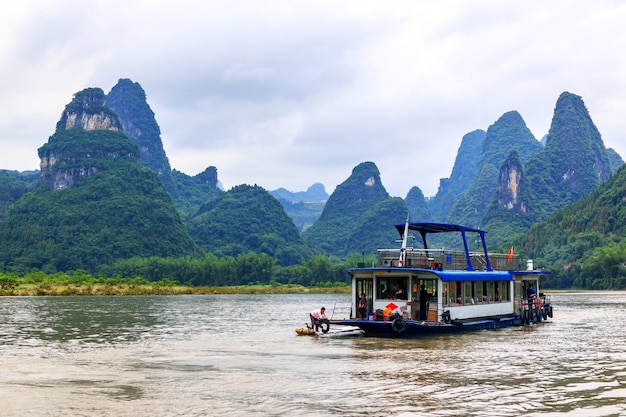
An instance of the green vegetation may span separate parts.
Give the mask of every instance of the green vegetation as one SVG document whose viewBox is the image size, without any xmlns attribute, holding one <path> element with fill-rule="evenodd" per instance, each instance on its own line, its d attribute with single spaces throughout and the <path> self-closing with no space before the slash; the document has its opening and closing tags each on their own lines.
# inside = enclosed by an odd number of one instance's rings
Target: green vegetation
<svg viewBox="0 0 626 417">
<path fill-rule="evenodd" d="M 297 284 L 307 286 L 318 286 L 329 282 L 333 283 L 337 282 L 348 283 L 349 277 L 345 270 L 349 266 L 356 266 L 358 257 L 354 256 L 350 257 L 347 262 L 333 261 L 325 256 L 317 255 L 296 265 L 288 266 L 277 265 L 276 260 L 265 254 L 258 254 L 250 252 L 234 257 L 230 256 L 220 257 L 210 254 L 200 258 L 183 257 L 175 258 L 171 257 L 165 258 L 152 257 L 148 258 L 135 258 L 117 261 L 113 266 L 101 268 L 101 274 L 108 276 L 139 276 L 152 282 L 167 278 L 174 279 L 193 286 L 214 286 L 260 284 L 269 284 L 273 281 L 282 284 Z"/>
<path fill-rule="evenodd" d="M 555 211 L 575 202 L 595 189 L 611 175 L 611 163 L 599 133 L 592 120 L 581 98 L 571 93 L 562 93 L 558 100 L 544 150 L 533 157 L 524 167 L 532 188 L 534 212 L 532 214 L 532 222 L 544 221 Z"/>
<path fill-rule="evenodd" d="M 434 197 L 428 201 L 429 210 L 428 213 L 437 221 L 442 222 L 446 220 L 452 207 L 461 196 L 472 186 L 478 172 L 478 166 L 477 162 L 481 157 L 484 140 L 485 140 L 486 132 L 482 130 L 476 130 L 463 136 L 450 177 L 441 179 L 438 191 Z M 412 211 L 412 221 L 422 221 L 420 216 L 414 216 Z"/>
<path fill-rule="evenodd" d="M 23 276 L 0 273 L 0 296 L 84 296 L 139 295 L 173 295 L 196 294 L 270 294 L 307 293 L 348 293 L 351 288 L 344 283 L 322 284 L 318 286 L 310 287 L 294 284 L 281 284 L 274 282 L 267 284 L 256 284 L 233 286 L 202 286 L 196 287 L 182 284 L 177 280 L 163 279 L 152 283 L 142 278 L 127 278 L 98 276 L 94 277 L 81 271 L 76 271 L 72 273 L 58 273 L 49 275 L 39 271 L 33 271 Z"/>
<path fill-rule="evenodd" d="M 282 265 L 294 265 L 310 255 L 301 238 L 299 233 L 291 219 L 286 215 L 280 203 L 265 190 L 259 186 L 239 185 L 226 192 L 217 194 L 203 205 L 195 216 L 187 221 L 189 231 L 195 242 L 205 250 L 219 256 L 234 256 L 251 251 L 266 254 L 279 260 Z"/>
<path fill-rule="evenodd" d="M 626 207 L 624 203 L 626 196 L 626 167 L 622 166 L 610 179 L 587 196 L 555 213 L 546 222 L 534 224 L 527 234 L 518 236 L 512 244 L 526 256 L 535 259 L 535 265 L 551 269 L 552 274 L 546 284 L 553 288 L 620 289 L 626 288 Z"/>
<path fill-rule="evenodd" d="M 136 295 L 161 294 L 242 293 L 338 292 L 347 292 L 350 287 L 348 275 L 345 270 L 347 266 L 356 266 L 361 259 L 354 256 L 345 263 L 331 263 L 330 259 L 318 255 L 298 265 L 287 267 L 276 265 L 275 261 L 264 254 L 247 253 L 236 258 L 230 257 L 219 258 L 211 254 L 198 259 L 188 257 L 178 258 L 136 258 L 120 261 L 111 267 L 103 268 L 102 273 L 94 276 L 82 270 L 71 272 L 60 272 L 49 274 L 35 269 L 24 274 L 0 273 L 0 295 Z"/>
<path fill-rule="evenodd" d="M 512 151 L 503 164 L 500 170 L 500 182 L 497 195 L 492 200 L 482 220 L 482 229 L 489 231 L 489 242 L 496 245 L 520 233 L 528 231 L 532 224 L 528 213 L 532 210 L 530 193 L 531 189 L 526 176 L 521 162 L 516 151 Z"/>
<path fill-rule="evenodd" d="M 512 111 L 504 114 L 493 124 L 489 127 L 482 145 L 482 151 L 476 167 L 477 173 L 468 191 L 458 198 L 452 207 L 448 216 L 448 222 L 478 227 L 484 224 L 484 217 L 493 199 L 498 191 L 500 167 L 506 163 L 512 152 L 516 152 L 522 163 L 526 162 L 534 155 L 541 152 L 543 148 L 540 142 L 535 139 L 518 112 Z"/>
<path fill-rule="evenodd" d="M 174 182 L 175 192 L 172 197 L 177 208 L 183 220 L 187 225 L 190 218 L 197 214 L 201 207 L 207 202 L 223 193 L 217 186 L 217 169 L 214 167 L 208 167 L 205 171 L 192 177 L 174 169 L 171 174 Z"/>
<path fill-rule="evenodd" d="M 408 191 L 405 201 L 407 207 L 409 211 L 409 220 L 413 222 L 432 222 L 433 220 L 430 213 L 428 205 L 422 191 L 419 187 L 415 186 Z"/>
<path fill-rule="evenodd" d="M 354 168 L 350 177 L 336 188 L 335 192 L 329 198 L 319 219 L 309 228 L 302 233 L 305 242 L 311 247 L 323 253 L 345 256 L 350 252 L 347 243 L 347 239 L 360 225 L 360 219 L 378 203 L 388 199 L 389 195 L 382 184 L 380 178 L 380 174 L 375 164 L 371 162 L 364 162 Z M 394 219 L 389 219 L 389 225 L 379 221 L 377 227 L 387 228 L 389 232 Z M 403 217 L 401 221 L 405 219 L 409 209 L 405 208 Z"/>
<path fill-rule="evenodd" d="M 478 130 L 464 136 L 451 176 L 441 181 L 438 195 L 428 201 L 418 187 L 413 187 L 405 199 L 391 198 L 381 183 L 380 174 L 373 161 L 357 165 L 349 178 L 328 197 L 321 184 L 316 184 L 302 194 L 280 189 L 271 194 L 259 186 L 239 185 L 226 192 L 218 188 L 217 168 L 211 167 L 193 177 L 171 169 L 160 140 L 160 130 L 140 84 L 122 78 L 106 97 L 99 88 L 83 90 L 66 106 L 53 136 L 39 150 L 43 174 L 0 171 L 0 274 L 5 274 L 0 287 L 13 291 L 19 275 L 19 285 L 35 285 L 41 293 L 154 291 L 174 287 L 183 292 L 193 288 L 242 287 L 333 287 L 347 284 L 346 266 L 354 266 L 381 247 L 397 247 L 398 234 L 393 225 L 403 223 L 410 211 L 410 221 L 449 221 L 488 230 L 489 243 L 509 247 L 554 272 L 547 285 L 560 288 L 626 288 L 625 228 L 623 169 L 586 199 L 578 200 L 599 186 L 624 161 L 614 152 L 607 151 L 580 97 L 565 92 L 559 97 L 545 148 L 531 134 L 518 112 L 507 112 L 486 131 Z M 32 283 L 33 273 L 45 276 L 41 283 Z M 524 236 L 534 221 L 550 219 L 535 226 Z"/>
<path fill-rule="evenodd" d="M 309 187 L 306 191 L 302 191 L 293 193 L 283 188 L 278 189 L 270 192 L 270 194 L 277 198 L 283 207 L 286 213 L 293 221 L 299 232 L 302 232 L 315 223 L 320 216 L 329 197 L 322 184 L 316 183 Z"/>
<path fill-rule="evenodd" d="M 171 196 L 176 196 L 176 191 L 168 159 L 165 153 L 160 136 L 160 129 L 156 121 L 154 114 L 146 100 L 146 94 L 140 85 L 128 79 L 120 79 L 118 82 L 106 96 L 106 105 L 118 115 L 124 128 L 125 134 L 135 142 L 141 151 L 139 163 L 149 168 L 157 174 L 161 182 Z"/>
<path fill-rule="evenodd" d="M 77 126 L 66 130 L 58 130 L 39 150 L 40 157 L 49 162 L 41 177 L 41 184 L 32 191 L 25 194 L 11 207 L 0 225 L 0 262 L 2 270 L 20 273 L 36 268 L 50 273 L 79 269 L 94 272 L 102 265 L 110 265 L 116 260 L 139 256 L 171 256 L 196 255 L 198 250 L 181 221 L 172 201 L 154 173 L 138 164 L 139 148 L 125 134 L 111 130 L 97 130 L 85 131 Z M 103 100 L 103 93 L 89 89 L 76 95 L 75 100 L 80 100 L 90 111 L 101 110 L 98 104 Z M 63 117 L 68 117 L 67 109 L 79 109 L 73 101 L 66 109 Z M 89 99 L 95 100 L 93 107 L 83 102 Z"/>
<path fill-rule="evenodd" d="M 34 171 L 20 173 L 16 171 L 0 170 L 0 222 L 4 218 L 9 208 L 25 194 L 36 186 L 39 178 L 39 173 Z"/>
</svg>

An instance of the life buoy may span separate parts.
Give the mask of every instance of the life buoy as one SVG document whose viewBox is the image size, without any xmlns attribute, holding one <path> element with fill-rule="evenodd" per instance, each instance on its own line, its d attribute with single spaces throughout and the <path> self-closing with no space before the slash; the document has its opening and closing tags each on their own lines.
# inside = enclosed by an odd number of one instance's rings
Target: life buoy
<svg viewBox="0 0 626 417">
<path fill-rule="evenodd" d="M 397 318 L 393 320 L 391 325 L 393 330 L 398 333 L 401 333 L 405 331 L 407 327 L 407 325 L 406 321 L 401 318 Z"/>
<path fill-rule="evenodd" d="M 402 259 L 399 259 L 397 262 L 397 266 L 399 267 L 403 267 L 403 263 Z"/>
<path fill-rule="evenodd" d="M 442 317 L 444 324 L 450 324 L 451 321 L 450 312 L 449 310 L 442 312 Z"/>
</svg>

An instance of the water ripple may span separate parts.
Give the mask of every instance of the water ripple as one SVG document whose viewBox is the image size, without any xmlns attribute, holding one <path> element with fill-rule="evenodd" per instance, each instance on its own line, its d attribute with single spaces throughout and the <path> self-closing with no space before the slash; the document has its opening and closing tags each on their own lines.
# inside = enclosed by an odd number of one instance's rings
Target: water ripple
<svg viewBox="0 0 626 417">
<path fill-rule="evenodd" d="M 309 311 L 324 304 L 329 310 L 349 299 L 343 295 L 276 295 L 242 296 L 0 298 L 0 355 L 3 371 L 0 375 L 0 398 L 5 406 L 2 416 L 171 416 L 175 415 L 198 416 L 404 416 L 626 416 L 626 370 L 626 342 L 622 330 L 626 322 L 626 294 L 615 292 L 554 294 L 555 319 L 540 325 L 411 340 L 363 338 L 321 338 L 296 336 L 294 330 L 305 322 Z"/>
</svg>

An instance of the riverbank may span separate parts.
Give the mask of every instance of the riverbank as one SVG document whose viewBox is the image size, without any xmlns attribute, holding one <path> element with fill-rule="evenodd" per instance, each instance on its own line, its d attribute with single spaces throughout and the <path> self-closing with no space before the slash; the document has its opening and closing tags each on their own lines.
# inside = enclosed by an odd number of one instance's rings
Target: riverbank
<svg viewBox="0 0 626 417">
<path fill-rule="evenodd" d="M 321 283 L 317 286 L 309 287 L 297 284 L 285 284 L 272 280 L 268 284 L 252 283 L 245 285 L 223 286 L 196 286 L 176 280 L 166 278 L 156 281 L 152 281 L 139 277 L 132 278 L 120 277 L 94 276 L 83 271 L 74 271 L 70 273 L 60 272 L 50 274 L 40 271 L 34 270 L 22 275 L 0 272 L 0 296 L 79 296 L 164 295 L 209 294 L 258 294 L 349 293 L 351 288 L 348 284 L 341 282 L 332 282 Z"/>
<path fill-rule="evenodd" d="M 0 287 L 0 296 L 88 296 L 159 295 L 224 294 L 288 294 L 311 293 L 350 293 L 350 287 L 346 286 L 320 287 L 306 287 L 299 285 L 284 284 L 272 285 L 222 286 L 217 287 L 209 286 L 197 287 L 181 285 L 156 283 L 144 284 L 104 284 L 100 283 L 88 284 L 76 284 L 31 283 Z"/>
</svg>

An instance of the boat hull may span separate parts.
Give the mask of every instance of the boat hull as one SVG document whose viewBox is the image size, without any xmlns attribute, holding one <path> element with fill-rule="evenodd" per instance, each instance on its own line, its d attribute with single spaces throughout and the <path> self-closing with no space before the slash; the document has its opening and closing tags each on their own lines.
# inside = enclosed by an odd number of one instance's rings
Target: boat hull
<svg viewBox="0 0 626 417">
<path fill-rule="evenodd" d="M 494 329 L 516 326 L 521 326 L 521 321 L 520 316 L 516 315 L 498 317 L 480 318 L 462 320 L 454 320 L 448 324 L 435 322 L 417 321 L 381 321 L 351 320 L 331 321 L 331 326 L 354 326 L 360 328 L 363 332 L 365 336 L 403 338 L 412 338 L 426 335 L 447 334 L 481 330 Z"/>
</svg>

